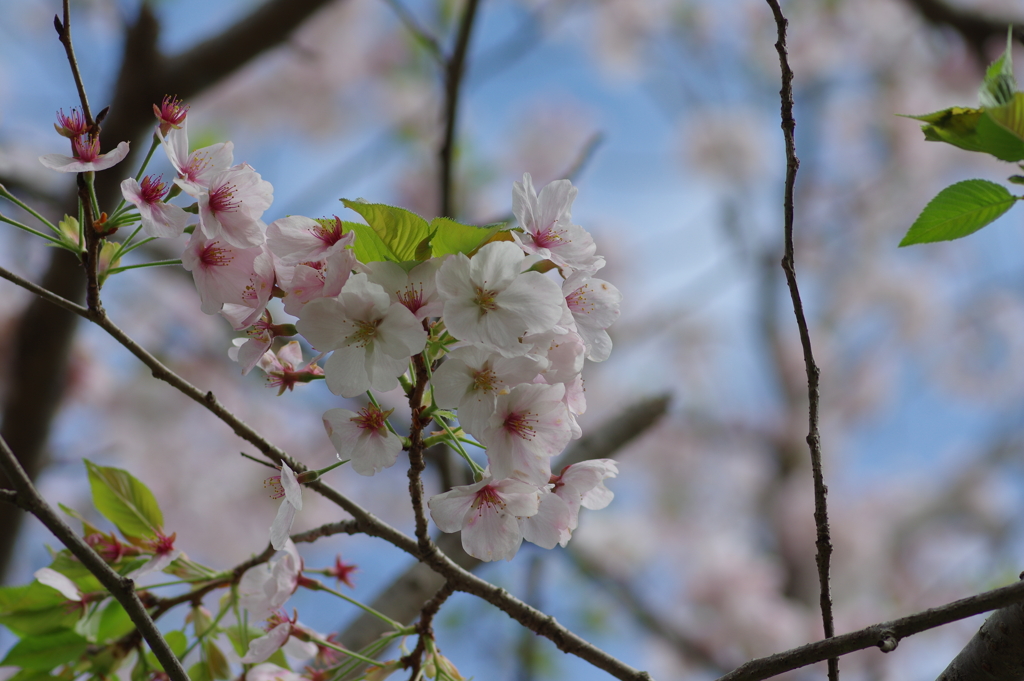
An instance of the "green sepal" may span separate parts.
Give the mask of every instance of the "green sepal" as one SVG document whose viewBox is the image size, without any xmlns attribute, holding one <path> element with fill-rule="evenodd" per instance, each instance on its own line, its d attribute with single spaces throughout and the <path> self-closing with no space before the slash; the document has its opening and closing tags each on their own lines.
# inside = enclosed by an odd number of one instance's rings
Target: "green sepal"
<svg viewBox="0 0 1024 681">
<path fill-rule="evenodd" d="M 430 229 L 425 219 L 410 211 L 385 204 L 373 204 L 341 199 L 344 205 L 362 216 L 387 248 L 396 262 L 414 260 L 421 243 L 430 237 Z M 357 244 L 360 236 L 357 232 Z"/>
<path fill-rule="evenodd" d="M 115 525 L 129 540 L 140 538 L 156 538 L 158 533 L 162 532 L 163 515 L 154 496 L 145 485 L 125 470 L 111 467 L 101 467 L 85 459 L 92 493 L 93 502 L 97 510 Z"/>
<path fill-rule="evenodd" d="M 433 257 L 440 257 L 456 253 L 462 253 L 469 256 L 506 226 L 502 223 L 479 227 L 463 224 L 446 217 L 437 217 L 431 221 L 430 226 L 436 234 L 431 243 Z"/>
<path fill-rule="evenodd" d="M 975 232 L 994 221 L 1008 210 L 1018 199 L 1003 186 L 989 181 L 975 179 L 957 183 L 942 190 L 924 209 L 900 243 L 901 247 L 914 244 L 951 240 L 961 238 Z"/>
<path fill-rule="evenodd" d="M 961 107 L 951 107 L 945 110 L 923 115 L 906 115 L 905 117 L 925 122 L 922 128 L 926 141 L 944 142 L 965 150 L 989 154 L 1001 160 L 1012 162 L 1024 160 L 1024 141 L 991 118 L 991 113 L 984 110 Z"/>
<path fill-rule="evenodd" d="M 72 630 L 64 629 L 40 635 L 23 638 L 11 648 L 3 660 L 0 660 L 0 666 L 12 666 L 41 671 L 49 671 L 60 665 L 76 660 L 85 652 L 89 645 L 89 641 Z"/>
</svg>

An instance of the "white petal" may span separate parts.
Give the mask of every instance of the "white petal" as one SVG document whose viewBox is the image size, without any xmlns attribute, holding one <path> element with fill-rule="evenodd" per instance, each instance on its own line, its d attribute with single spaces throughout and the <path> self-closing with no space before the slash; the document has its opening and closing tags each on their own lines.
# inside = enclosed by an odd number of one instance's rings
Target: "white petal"
<svg viewBox="0 0 1024 681">
<path fill-rule="evenodd" d="M 44 567 L 34 573 L 34 578 L 42 584 L 49 586 L 57 590 L 69 600 L 76 601 L 81 601 L 81 595 L 76 584 L 66 576 L 48 567 Z"/>
</svg>

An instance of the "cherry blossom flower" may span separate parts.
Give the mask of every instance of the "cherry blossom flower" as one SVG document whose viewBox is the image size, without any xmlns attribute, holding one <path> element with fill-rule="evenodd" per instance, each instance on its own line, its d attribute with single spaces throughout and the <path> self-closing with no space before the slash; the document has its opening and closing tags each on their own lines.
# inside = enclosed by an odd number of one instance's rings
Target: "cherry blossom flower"
<svg viewBox="0 0 1024 681">
<path fill-rule="evenodd" d="M 435 281 L 437 272 L 441 265 L 440 259 L 432 259 L 418 265 L 407 272 L 396 263 L 384 261 L 368 263 L 366 267 L 369 280 L 382 286 L 390 294 L 392 302 L 398 302 L 406 307 L 420 320 L 441 316 L 443 309 L 443 301 L 437 292 Z"/>
<path fill-rule="evenodd" d="M 562 291 L 569 309 L 572 313 L 578 332 L 586 344 L 587 358 L 593 361 L 602 361 L 608 358 L 612 348 L 612 342 L 606 330 L 610 326 L 618 319 L 620 313 L 619 308 L 622 296 L 618 289 L 604 280 L 592 278 L 589 272 L 577 271 L 567 277 L 562 286 Z"/>
<path fill-rule="evenodd" d="M 153 551 L 153 557 L 138 568 L 129 573 L 128 577 L 135 580 L 147 574 L 164 570 L 176 559 L 182 554 L 182 550 L 174 548 L 174 543 L 177 533 L 167 536 L 158 531 L 155 539 L 147 541 L 143 546 L 144 549 Z"/>
<path fill-rule="evenodd" d="M 499 395 L 496 400 L 495 411 L 487 425 L 478 436 L 486 448 L 491 471 L 495 477 L 515 477 L 539 486 L 547 484 L 550 477 L 550 457 L 560 453 L 573 436 L 562 400 L 565 388 L 564 384 L 525 384 L 514 387 L 508 394 Z"/>
<path fill-rule="evenodd" d="M 378 471 L 393 465 L 402 449 L 402 443 L 399 437 L 388 430 L 385 421 L 393 410 L 382 412 L 376 405 L 370 404 L 363 408 L 357 413 L 345 409 L 337 408 L 329 410 L 323 415 L 323 422 L 329 437 L 336 448 L 339 459 L 351 459 L 352 469 L 363 476 L 372 476 Z"/>
<path fill-rule="evenodd" d="M 581 507 L 597 510 L 606 507 L 615 495 L 604 486 L 603 480 L 617 475 L 618 469 L 615 461 L 608 459 L 595 459 L 566 466 L 559 475 L 551 477 L 552 490 L 542 494 L 538 513 L 528 518 L 519 519 L 525 539 L 544 548 L 552 549 L 557 543 L 564 548 L 578 524 L 578 515 Z"/>
<path fill-rule="evenodd" d="M 296 513 L 302 509 L 302 499 L 301 488 L 294 473 L 286 463 L 282 463 L 281 470 L 281 475 L 268 478 L 266 483 L 273 488 L 272 499 L 284 498 L 270 529 L 270 540 L 273 547 L 277 550 L 283 549 L 289 537 L 289 533 Z"/>
<path fill-rule="evenodd" d="M 433 497 L 428 502 L 431 516 L 439 529 L 445 532 L 461 531 L 462 545 L 468 554 L 484 561 L 511 560 L 518 550 L 523 538 L 518 518 L 532 516 L 538 512 L 540 491 L 538 487 L 519 480 L 508 478 L 496 481 L 488 474 L 479 482 L 472 485 L 456 487 L 450 491 Z"/>
<path fill-rule="evenodd" d="M 165 95 L 160 106 L 153 104 L 153 111 L 159 122 L 158 127 L 159 133 L 166 136 L 171 129 L 178 129 L 183 126 L 190 106 L 185 104 L 175 96 Z"/>
<path fill-rule="evenodd" d="M 268 562 L 252 567 L 244 573 L 239 583 L 239 604 L 248 611 L 252 620 L 258 621 L 266 619 L 272 612 L 282 607 L 298 587 L 303 565 L 302 559 L 294 543 L 288 538 L 280 551 Z"/>
<path fill-rule="evenodd" d="M 494 410 L 497 395 L 518 384 L 531 382 L 548 364 L 547 360 L 537 355 L 529 355 L 507 358 L 483 346 L 473 345 L 459 348 L 451 352 L 446 360 L 433 374 L 432 381 L 436 403 L 444 409 L 457 408 L 459 420 L 464 430 L 477 435 L 482 432 Z"/>
<path fill-rule="evenodd" d="M 462 341 L 489 343 L 510 354 L 525 354 L 526 349 L 518 341 L 525 334 L 549 331 L 562 319 L 563 298 L 555 282 L 539 272 L 520 273 L 525 254 L 511 242 L 493 242 L 482 247 L 471 259 L 460 252 L 446 259 L 437 274 L 437 287 L 444 298 L 444 319 L 450 333 Z"/>
<path fill-rule="evenodd" d="M 125 141 L 119 143 L 115 149 L 104 154 L 100 152 L 100 144 L 98 136 L 85 134 L 72 138 L 73 157 L 60 154 L 47 154 L 39 157 L 41 164 L 50 169 L 60 172 L 70 172 L 77 173 L 103 170 L 112 167 L 124 159 L 129 151 L 129 143 Z"/>
<path fill-rule="evenodd" d="M 594 272 L 604 266 L 604 259 L 595 255 L 596 247 L 590 234 L 581 227 L 571 223 L 571 205 L 578 191 L 569 180 L 557 180 L 544 187 L 538 196 L 532 184 L 530 173 L 525 173 L 522 182 L 515 182 L 513 188 L 513 211 L 524 233 L 512 232 L 513 239 L 528 253 L 534 253 L 553 262 L 560 267 Z"/>
<path fill-rule="evenodd" d="M 133 178 L 125 179 L 121 184 L 122 195 L 138 209 L 143 229 L 151 236 L 163 238 L 174 238 L 181 235 L 189 220 L 190 215 L 180 207 L 163 201 L 167 191 L 161 176 L 146 175 L 142 180 L 141 184 Z"/>
<path fill-rule="evenodd" d="M 202 311 L 207 314 L 219 313 L 225 305 L 235 306 L 228 310 L 229 320 L 236 329 L 245 329 L 261 316 L 272 293 L 274 278 L 273 260 L 270 254 L 264 247 L 236 248 L 218 239 L 208 239 L 197 228 L 181 257 L 184 269 L 191 271 L 202 302 Z"/>
<path fill-rule="evenodd" d="M 329 253 L 341 248 L 351 247 L 355 239 L 355 231 L 344 235 L 342 221 L 336 216 L 333 221 L 326 220 L 320 221 L 297 215 L 278 219 L 267 226 L 267 240 L 271 251 L 287 264 L 321 260 Z"/>
<path fill-rule="evenodd" d="M 55 130 L 62 136 L 71 139 L 84 135 L 89 131 L 89 127 L 81 110 L 76 107 L 71 109 L 70 114 L 65 115 L 62 109 L 57 112 L 58 123 L 54 124 Z"/>
<path fill-rule="evenodd" d="M 183 190 L 198 200 L 200 227 L 209 239 L 222 238 L 234 247 L 243 248 L 262 245 L 265 241 L 265 224 L 259 219 L 273 201 L 273 187 L 250 166 L 240 163 L 210 177 L 208 188 L 202 188 L 193 183 L 181 183 Z"/>
<path fill-rule="evenodd" d="M 169 161 L 179 175 L 174 182 L 193 196 L 209 186 L 213 177 L 228 169 L 233 164 L 233 143 L 229 141 L 212 145 L 189 152 L 186 118 L 179 127 L 170 129 L 166 134 L 157 133 Z"/>
<path fill-rule="evenodd" d="M 341 291 L 357 264 L 356 256 L 352 250 L 347 248 L 339 248 L 328 252 L 326 256 L 317 261 L 308 261 L 292 265 L 283 264 L 278 260 L 275 264 L 280 288 L 285 292 L 284 307 L 286 312 L 295 316 L 301 316 L 301 310 L 309 301 L 323 297 L 336 297 Z"/>
<path fill-rule="evenodd" d="M 274 612 L 268 619 L 269 630 L 267 634 L 250 641 L 246 654 L 239 660 L 244 663 L 262 663 L 283 647 L 290 656 L 302 660 L 310 659 L 316 656 L 318 649 L 313 639 L 322 639 L 320 635 L 298 624 L 295 615 L 290 619 L 281 612 Z"/>
<path fill-rule="evenodd" d="M 292 390 L 297 383 L 309 382 L 323 375 L 323 370 L 313 361 L 303 366 L 302 348 L 298 341 L 290 341 L 276 352 L 269 350 L 262 355 L 257 364 L 266 374 L 268 386 L 279 388 L 278 395 L 282 395 L 285 390 Z M 233 343 L 240 344 L 246 343 L 246 339 L 234 339 Z M 232 359 L 239 360 L 240 349 Z M 238 350 L 232 347 L 229 351 L 229 357 L 232 350 Z"/>
<path fill-rule="evenodd" d="M 300 333 L 320 352 L 333 351 L 325 366 L 326 382 L 333 393 L 353 397 L 370 389 L 381 391 L 393 390 L 398 384 L 398 376 L 405 372 L 410 357 L 424 349 L 427 335 L 421 324 L 407 308 L 400 304 L 391 304 L 390 298 L 383 288 L 368 281 L 367 276 L 361 273 L 352 276 L 337 297 L 316 299 L 306 304 L 296 325 Z"/>
</svg>

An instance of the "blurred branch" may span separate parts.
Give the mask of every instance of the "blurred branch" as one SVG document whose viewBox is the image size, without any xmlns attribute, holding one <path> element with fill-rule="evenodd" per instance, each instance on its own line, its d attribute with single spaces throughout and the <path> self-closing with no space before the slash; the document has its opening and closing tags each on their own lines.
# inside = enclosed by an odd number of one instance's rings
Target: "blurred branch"
<svg viewBox="0 0 1024 681">
<path fill-rule="evenodd" d="M 904 0 L 907 4 L 916 10 L 925 20 L 934 25 L 948 26 L 960 34 L 983 67 L 990 61 L 985 48 L 988 42 L 995 39 L 1004 40 L 1008 26 L 1022 23 L 1020 18 L 990 16 L 973 10 L 953 6 L 942 0 Z M 1014 32 L 1016 38 L 1024 43 L 1024 32 L 1018 28 Z"/>
<path fill-rule="evenodd" d="M 0 436 L 0 467 L 12 484 L 16 495 L 15 502 L 19 507 L 35 516 L 45 525 L 121 604 L 158 659 L 172 681 L 190 681 L 184 668 L 160 633 L 135 591 L 133 581 L 118 574 L 82 539 L 67 525 L 39 493 L 5 441 Z"/>
<path fill-rule="evenodd" d="M 384 0 L 392 9 L 409 32 L 425 47 L 432 57 L 440 66 L 444 67 L 444 61 L 441 47 L 438 40 L 418 23 L 415 18 L 399 0 Z"/>
<path fill-rule="evenodd" d="M 780 93 L 781 103 L 781 123 L 784 133 L 787 160 L 784 205 L 785 252 L 782 262 L 791 296 L 801 340 L 808 385 L 808 414 L 809 430 L 806 440 L 810 450 L 814 492 L 814 519 L 816 527 L 816 562 L 819 576 L 820 600 L 824 634 L 827 639 L 835 634 L 829 580 L 829 568 L 832 546 L 830 541 L 826 499 L 827 489 L 823 481 L 820 438 L 818 427 L 819 393 L 819 369 L 814 361 L 809 332 L 795 273 L 793 232 L 795 179 L 799 164 L 795 149 L 792 82 L 793 73 L 788 62 L 786 39 L 787 20 L 783 14 L 777 0 L 767 0 L 775 18 L 779 38 L 775 45 L 780 61 L 782 85 Z M 838 658 L 829 658 L 828 663 L 829 681 L 838 681 Z"/>
<path fill-rule="evenodd" d="M 458 107 L 465 68 L 465 60 L 479 0 L 468 0 L 461 20 L 452 56 L 445 63 L 445 106 L 444 121 L 445 125 L 444 138 L 439 154 L 441 167 L 440 188 L 440 216 L 457 218 L 454 214 L 453 168 Z"/>
<path fill-rule="evenodd" d="M 985 592 L 902 618 L 877 624 L 849 633 L 833 637 L 784 652 L 750 661 L 730 673 L 721 677 L 716 681 L 759 681 L 832 658 L 868 648 L 877 647 L 884 652 L 891 652 L 903 638 L 962 619 L 1024 601 L 1024 581 L 1005 587 Z"/>
<path fill-rule="evenodd" d="M 566 554 L 581 574 L 592 581 L 622 604 L 633 618 L 635 622 L 676 650 L 684 662 L 698 664 L 711 673 L 722 673 L 721 665 L 715 661 L 713 651 L 656 614 L 625 581 L 613 577 L 599 563 L 575 549 L 568 549 Z"/>
</svg>

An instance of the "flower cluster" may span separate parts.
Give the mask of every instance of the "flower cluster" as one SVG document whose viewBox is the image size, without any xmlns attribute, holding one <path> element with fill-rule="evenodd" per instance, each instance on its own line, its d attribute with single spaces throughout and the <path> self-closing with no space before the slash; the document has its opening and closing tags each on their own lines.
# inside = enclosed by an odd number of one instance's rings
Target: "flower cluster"
<svg viewBox="0 0 1024 681">
<path fill-rule="evenodd" d="M 336 407 L 323 415 L 324 426 L 339 455 L 359 474 L 372 475 L 392 465 L 413 440 L 397 434 L 372 394 L 403 387 L 421 426 L 433 420 L 440 429 L 416 441 L 453 446 L 473 469 L 475 482 L 432 497 L 427 507 L 442 532 L 462 531 L 464 549 L 482 560 L 511 559 L 524 539 L 547 548 L 566 544 L 575 528 L 580 507 L 603 508 L 612 498 L 602 481 L 618 473 L 614 461 L 579 462 L 553 474 L 550 461 L 582 433 L 576 419 L 587 409 L 581 373 L 585 360 L 604 361 L 613 346 L 607 330 L 619 315 L 620 292 L 596 274 L 605 265 L 589 232 L 572 221 L 571 208 L 578 190 L 567 180 L 554 181 L 537 192 L 528 173 L 513 186 L 512 205 L 518 227 L 475 227 L 439 217 L 431 222 L 393 206 L 345 201 L 366 223 L 291 215 L 266 224 L 261 218 L 273 202 L 273 187 L 246 163 L 236 164 L 231 141 L 189 151 L 185 105 L 169 97 L 157 111 L 159 122 L 155 133 L 177 175 L 168 182 L 151 175 L 122 182 L 123 197 L 137 209 L 140 228 L 153 238 L 192 233 L 180 261 L 193 275 L 204 313 L 220 314 L 245 335 L 229 352 L 246 373 L 259 365 L 280 392 L 322 377 L 332 392 L 346 399 L 369 393 L 371 403 L 357 411 Z M 282 548 L 301 500 L 292 470 L 284 466 L 281 479 L 287 494 L 272 530 L 274 547 Z M 275 338 L 301 335 L 320 355 L 306 364 L 295 342 L 275 348 Z M 293 323 L 275 323 L 267 304 L 279 297 Z M 475 461 L 462 444 L 479 445 L 486 453 L 486 467 Z M 181 194 L 194 202 L 185 208 L 168 201 Z M 67 116 L 63 128 L 78 130 L 77 118 Z M 329 354 L 322 369 L 316 363 Z"/>
</svg>

